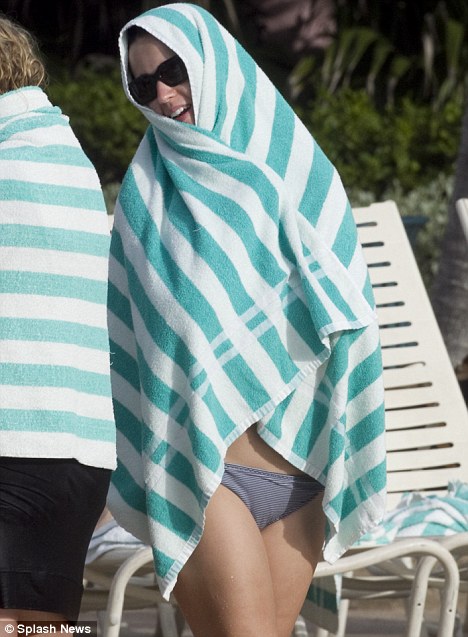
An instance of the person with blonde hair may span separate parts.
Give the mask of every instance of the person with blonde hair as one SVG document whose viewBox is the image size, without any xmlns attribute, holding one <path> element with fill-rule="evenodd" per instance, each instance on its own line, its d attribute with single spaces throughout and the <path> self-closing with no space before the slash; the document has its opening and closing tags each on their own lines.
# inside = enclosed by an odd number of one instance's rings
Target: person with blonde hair
<svg viewBox="0 0 468 637">
<path fill-rule="evenodd" d="M 103 196 L 96 171 L 84 153 L 64 114 L 50 103 L 42 87 L 46 76 L 34 38 L 23 28 L 5 16 L 0 16 L 0 623 L 14 626 L 23 621 L 75 621 L 78 616 L 82 592 L 83 567 L 90 537 L 105 504 L 111 471 L 115 466 L 115 432 L 110 387 L 106 305 L 109 232 Z"/>
</svg>

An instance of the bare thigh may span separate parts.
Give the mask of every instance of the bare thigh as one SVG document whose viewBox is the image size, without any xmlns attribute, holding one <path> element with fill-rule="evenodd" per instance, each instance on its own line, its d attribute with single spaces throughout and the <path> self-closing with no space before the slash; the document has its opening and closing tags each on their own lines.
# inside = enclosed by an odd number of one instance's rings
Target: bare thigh
<svg viewBox="0 0 468 637">
<path fill-rule="evenodd" d="M 325 530 L 325 516 L 322 509 L 322 494 L 307 504 L 288 516 L 266 527 L 262 532 L 262 537 L 268 558 L 275 601 L 276 622 L 279 637 L 290 637 L 297 617 L 300 612 L 312 580 L 317 563 L 321 559 Z"/>
<path fill-rule="evenodd" d="M 199 544 L 179 575 L 174 594 L 183 613 L 196 637 L 257 637 L 261 635 L 277 637 L 275 599 L 267 553 L 261 534 L 250 512 L 241 500 L 222 484 L 211 499 L 207 508 L 204 532 Z"/>
<path fill-rule="evenodd" d="M 196 637 L 257 637 L 262 634 L 271 637 L 289 637 L 308 591 L 317 562 L 320 558 L 324 537 L 325 520 L 319 496 L 297 511 L 259 531 L 251 513 L 240 499 L 222 484 L 212 498 L 207 509 L 205 529 L 201 541 L 180 574 L 174 593 L 182 611 Z"/>
</svg>

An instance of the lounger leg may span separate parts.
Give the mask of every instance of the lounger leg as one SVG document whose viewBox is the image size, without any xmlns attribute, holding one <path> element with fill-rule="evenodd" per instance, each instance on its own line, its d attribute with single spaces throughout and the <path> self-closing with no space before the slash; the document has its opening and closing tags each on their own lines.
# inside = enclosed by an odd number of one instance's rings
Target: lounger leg
<svg viewBox="0 0 468 637">
<path fill-rule="evenodd" d="M 423 618 L 423 614 L 425 606 L 429 576 L 436 562 L 435 558 L 429 556 L 421 559 L 417 568 L 413 584 L 410 610 L 406 637 L 419 637 L 421 634 Z M 440 614 L 440 620 L 438 632 L 438 637 L 453 637 L 456 613 L 456 603 L 458 595 L 459 575 L 455 560 L 449 555 L 454 564 L 440 560 L 445 569 L 445 575 L 446 585 L 443 591 Z"/>
<path fill-rule="evenodd" d="M 105 618 L 103 633 L 103 637 L 119 637 L 121 619 L 123 610 L 125 593 L 126 588 L 130 579 L 134 573 L 151 559 L 151 548 L 145 548 L 138 551 L 121 565 L 113 579 L 109 594 Z"/>
</svg>

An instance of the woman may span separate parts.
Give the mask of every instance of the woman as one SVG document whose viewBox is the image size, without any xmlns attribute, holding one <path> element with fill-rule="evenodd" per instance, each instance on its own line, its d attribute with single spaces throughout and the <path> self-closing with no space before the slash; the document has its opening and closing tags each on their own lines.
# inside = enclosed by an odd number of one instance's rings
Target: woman
<svg viewBox="0 0 468 637">
<path fill-rule="evenodd" d="M 159 587 L 166 598 L 172 590 L 195 636 L 289 636 L 305 598 L 324 543 L 324 558 L 334 560 L 382 516 L 385 487 L 385 465 L 380 350 L 371 292 L 349 205 L 337 174 L 295 115 L 251 58 L 209 13 L 193 5 L 178 3 L 149 11 L 125 25 L 120 38 L 123 84 L 127 96 L 151 123 L 124 180 L 116 209 L 110 261 L 109 308 L 114 406 L 118 431 L 118 467 L 111 488 L 110 506 L 118 521 L 141 540 L 152 544 Z"/>
<path fill-rule="evenodd" d="M 0 619 L 14 625 L 20 621 L 76 621 L 82 596 L 83 567 L 90 536 L 105 504 L 111 472 L 115 465 L 115 429 L 111 402 L 106 306 L 109 233 L 105 206 L 97 174 L 81 148 L 64 115 L 50 103 L 42 88 L 46 74 L 31 34 L 8 19 L 0 16 L 0 425 Z"/>
</svg>

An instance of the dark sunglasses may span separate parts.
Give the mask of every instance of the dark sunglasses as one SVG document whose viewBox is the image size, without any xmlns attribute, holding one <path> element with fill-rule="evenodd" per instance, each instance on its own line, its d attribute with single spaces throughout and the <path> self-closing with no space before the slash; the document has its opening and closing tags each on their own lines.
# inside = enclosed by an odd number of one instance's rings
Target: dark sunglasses
<svg viewBox="0 0 468 637">
<path fill-rule="evenodd" d="M 157 97 L 157 82 L 161 81 L 168 86 L 173 87 L 182 83 L 188 80 L 188 74 L 184 63 L 179 56 L 176 55 L 161 63 L 152 74 L 144 74 L 132 80 L 129 84 L 129 91 L 134 100 L 141 105 L 147 104 Z"/>
</svg>

